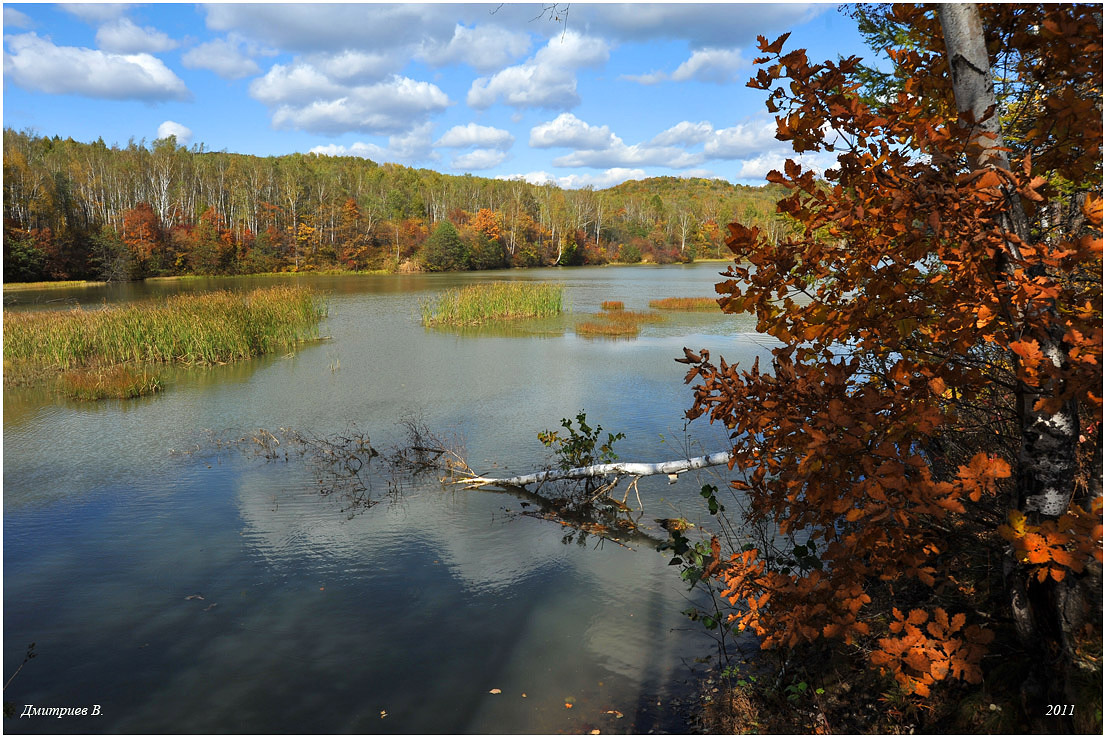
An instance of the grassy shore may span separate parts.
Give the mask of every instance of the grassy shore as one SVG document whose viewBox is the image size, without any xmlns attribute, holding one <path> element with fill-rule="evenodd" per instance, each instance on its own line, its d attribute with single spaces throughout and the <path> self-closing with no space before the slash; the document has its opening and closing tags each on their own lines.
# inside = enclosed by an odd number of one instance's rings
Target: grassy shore
<svg viewBox="0 0 1106 738">
<path fill-rule="evenodd" d="M 471 285 L 457 289 L 449 289 L 434 300 L 421 302 L 423 325 L 468 326 L 480 325 L 491 321 L 550 317 L 562 313 L 563 285 L 543 282 L 496 282 Z"/>
<path fill-rule="evenodd" d="M 47 372 L 86 368 L 103 369 L 114 365 L 155 363 L 220 364 L 264 354 L 318 336 L 318 322 L 325 314 L 325 306 L 316 292 L 299 287 L 275 286 L 242 293 L 223 291 L 200 294 L 179 295 L 160 300 L 115 307 L 61 311 L 4 312 L 4 364 L 25 375 L 27 367 Z"/>
<path fill-rule="evenodd" d="M 70 280 L 66 281 L 17 282 L 3 283 L 3 291 L 8 292 L 27 291 L 31 290 L 52 289 L 83 287 L 96 287 L 105 285 L 106 282 L 97 281 L 75 280 Z"/>
</svg>

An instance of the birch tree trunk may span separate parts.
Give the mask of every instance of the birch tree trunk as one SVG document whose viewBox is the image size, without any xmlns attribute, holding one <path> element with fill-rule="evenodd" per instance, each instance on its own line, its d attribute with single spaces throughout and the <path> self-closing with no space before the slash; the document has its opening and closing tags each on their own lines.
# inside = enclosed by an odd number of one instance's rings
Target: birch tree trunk
<svg viewBox="0 0 1106 738">
<path fill-rule="evenodd" d="M 1031 387 L 1019 382 L 1016 399 L 1021 431 L 1020 451 L 1016 471 L 1016 507 L 1022 512 L 1055 519 L 1067 511 L 1074 495 L 1079 431 L 1078 408 L 1075 399 L 1061 403 L 1055 411 L 1038 409 L 1037 401 L 1064 395 L 1063 380 L 1042 380 L 1041 386 Z M 976 169 L 993 168 L 1009 171 L 1010 164 L 1005 150 L 987 48 L 977 4 L 940 4 L 937 10 L 946 46 L 946 53 L 958 112 L 968 115 L 976 134 L 971 139 L 976 146 L 973 164 Z M 1044 643 L 1054 638 L 1062 645 L 1061 659 L 1070 663 L 1074 631 L 1083 605 L 1079 588 L 1071 575 L 1060 582 L 1036 582 L 1017 561 L 1006 561 L 1011 608 L 1020 638 L 1029 649 L 1043 652 Z M 1055 306 L 1048 304 L 1010 315 L 1020 323 L 1023 336 L 1038 340 L 1043 354 L 1062 370 L 1069 360 Z M 1028 243 L 1033 236 L 1019 195 L 1009 186 L 1005 187 L 1006 205 L 1000 220 L 1007 237 L 1003 272 L 1012 269 L 1011 261 L 1020 259 L 1019 243 Z M 1008 355 L 1014 362 L 1018 358 L 1011 350 Z"/>
</svg>

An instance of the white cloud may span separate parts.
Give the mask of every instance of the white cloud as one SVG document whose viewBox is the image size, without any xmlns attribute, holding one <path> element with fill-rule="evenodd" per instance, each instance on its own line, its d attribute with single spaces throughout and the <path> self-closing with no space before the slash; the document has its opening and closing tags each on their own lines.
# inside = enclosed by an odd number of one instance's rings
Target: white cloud
<svg viewBox="0 0 1106 738">
<path fill-rule="evenodd" d="M 626 181 L 646 178 L 645 170 L 637 169 L 613 168 L 599 174 L 587 174 L 581 175 L 575 174 L 557 177 L 544 171 L 534 171 L 523 174 L 502 175 L 495 178 L 503 180 L 522 180 L 535 185 L 552 184 L 567 189 L 574 189 L 590 186 L 597 188 L 611 187 Z"/>
<path fill-rule="evenodd" d="M 471 122 L 464 126 L 455 126 L 445 133 L 434 145 L 439 147 L 456 148 L 474 147 L 503 150 L 509 149 L 514 142 L 514 138 L 508 131 L 492 127 L 478 125 Z"/>
<path fill-rule="evenodd" d="M 766 120 L 744 122 L 733 127 L 715 131 L 712 137 L 705 143 L 704 152 L 709 158 L 728 159 L 743 159 L 760 155 L 767 149 L 790 150 L 790 146 L 775 139 L 777 128 L 774 122 Z"/>
<path fill-rule="evenodd" d="M 489 169 L 497 166 L 507 159 L 508 155 L 506 151 L 491 149 L 476 149 L 470 152 L 456 156 L 451 161 L 451 168 L 462 170 L 480 170 Z"/>
<path fill-rule="evenodd" d="M 121 17 L 133 4 L 127 3 L 61 3 L 59 7 L 87 22 L 94 23 L 100 23 L 117 19 Z"/>
<path fill-rule="evenodd" d="M 653 85 L 669 80 L 677 82 L 690 81 L 708 82 L 720 84 L 730 84 L 738 79 L 738 70 L 748 65 L 743 59 L 739 49 L 706 48 L 697 50 L 671 74 L 660 71 L 655 71 L 642 75 L 623 75 L 623 78 L 645 85 Z"/>
<path fill-rule="evenodd" d="M 722 84 L 732 83 L 736 78 L 737 71 L 746 65 L 738 49 L 713 49 L 709 48 L 694 51 L 689 59 L 681 64 L 672 75 L 673 81 L 681 81 L 692 80 Z"/>
<path fill-rule="evenodd" d="M 238 79 L 258 73 L 260 69 L 254 61 L 240 51 L 239 42 L 229 39 L 217 39 L 197 45 L 182 55 L 181 60 L 185 67 L 195 69 L 208 69 L 224 79 Z"/>
<path fill-rule="evenodd" d="M 770 35 L 805 22 L 824 12 L 833 12 L 835 5 L 812 3 L 787 3 L 765 4 L 731 3 L 722 4 L 708 3 L 599 3 L 572 7 L 572 22 L 585 24 L 590 32 L 618 42 L 645 42 L 662 39 L 686 40 L 692 48 L 721 47 L 752 44 L 757 34 Z"/>
<path fill-rule="evenodd" d="M 403 65 L 403 61 L 391 55 L 350 50 L 346 50 L 336 53 L 309 55 L 304 62 L 319 70 L 329 78 L 344 83 L 355 83 L 378 82 L 399 71 Z"/>
<path fill-rule="evenodd" d="M 34 25 L 32 20 L 25 14 L 13 8 L 5 6 L 3 9 L 3 24 L 5 28 L 29 28 Z"/>
<path fill-rule="evenodd" d="M 431 41 L 424 43 L 419 55 L 433 66 L 444 66 L 454 63 L 465 63 L 479 71 L 486 72 L 499 69 L 528 52 L 530 47 L 530 38 L 528 34 L 508 31 L 497 26 L 482 25 L 471 28 L 458 23 L 449 42 Z"/>
<path fill-rule="evenodd" d="M 609 46 L 602 39 L 585 36 L 570 30 L 552 40 L 529 60 L 522 64 L 506 68 L 491 77 L 481 77 L 472 82 L 466 101 L 473 108 L 486 108 L 500 100 L 505 104 L 520 108 L 568 108 L 576 106 L 581 101 L 577 92 L 576 71 L 582 68 L 600 66 L 609 59 Z"/>
<path fill-rule="evenodd" d="M 427 160 L 435 160 L 439 157 L 433 151 L 430 143 L 432 124 L 424 123 L 405 133 L 389 136 L 387 148 L 369 143 L 357 142 L 348 147 L 340 145 L 315 146 L 309 153 L 331 156 L 356 156 L 372 159 L 379 162 L 392 162 L 409 163 Z"/>
<path fill-rule="evenodd" d="M 456 16 L 441 5 L 334 3 L 212 3 L 204 6 L 207 27 L 214 31 L 235 32 L 264 44 L 292 52 L 332 52 L 338 49 L 354 49 L 382 53 L 405 48 L 415 48 L 434 39 L 446 44 L 455 34 Z"/>
<path fill-rule="evenodd" d="M 160 124 L 157 130 L 157 139 L 163 139 L 174 135 L 179 146 L 188 146 L 191 142 L 193 135 L 192 130 L 181 124 L 173 121 L 167 120 Z"/>
<path fill-rule="evenodd" d="M 704 121 L 693 123 L 684 121 L 655 136 L 649 143 L 656 146 L 689 146 L 703 143 L 713 134 L 714 129 L 711 123 Z"/>
<path fill-rule="evenodd" d="M 341 97 L 345 91 L 344 87 L 331 81 L 326 75 L 310 64 L 298 62 L 288 66 L 278 64 L 273 66 L 264 76 L 253 81 L 249 87 L 250 96 L 263 103 L 270 106 L 285 104 L 309 102 L 314 100 Z"/>
<path fill-rule="evenodd" d="M 572 149 L 571 153 L 554 159 L 553 164 L 559 167 L 589 167 L 607 169 L 654 165 L 683 168 L 702 164 L 702 153 L 688 151 L 677 146 L 656 143 L 656 139 L 669 143 L 677 143 L 685 146 L 702 141 L 710 131 L 709 124 L 681 123 L 658 136 L 653 142 L 627 145 L 606 126 L 593 126 L 568 113 L 563 113 L 552 121 L 536 126 L 531 130 L 530 146 L 534 148 L 564 147 Z"/>
<path fill-rule="evenodd" d="M 413 122 L 424 119 L 431 114 L 445 109 L 451 104 L 446 94 L 433 84 L 402 77 L 395 77 L 389 81 L 376 84 L 349 88 L 340 97 L 282 104 L 272 114 L 273 127 L 297 129 L 310 132 L 334 135 L 350 131 L 369 133 L 397 133 L 408 129 Z"/>
<path fill-rule="evenodd" d="M 551 121 L 538 125 L 531 129 L 529 145 L 535 148 L 565 147 L 580 149 L 599 149 L 621 144 L 621 140 L 614 136 L 607 126 L 591 126 L 570 113 L 562 113 Z"/>
<path fill-rule="evenodd" d="M 159 53 L 174 49 L 180 44 L 166 34 L 151 27 L 141 28 L 126 18 L 120 18 L 100 26 L 96 34 L 96 43 L 102 50 L 124 54 L 133 53 Z"/>
<path fill-rule="evenodd" d="M 54 94 L 73 94 L 96 98 L 115 99 L 133 99 L 151 101 L 192 99 L 183 81 L 159 60 L 147 54 L 117 54 L 77 47 L 60 47 L 32 32 L 7 38 L 10 53 L 4 54 L 4 73 L 16 84 L 24 88 Z"/>
</svg>

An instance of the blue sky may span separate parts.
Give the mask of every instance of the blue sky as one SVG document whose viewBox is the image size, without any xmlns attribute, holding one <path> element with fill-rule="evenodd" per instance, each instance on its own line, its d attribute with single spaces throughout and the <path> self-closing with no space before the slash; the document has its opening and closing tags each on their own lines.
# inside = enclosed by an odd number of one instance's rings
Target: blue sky
<svg viewBox="0 0 1106 738">
<path fill-rule="evenodd" d="M 303 152 L 360 156 L 446 172 L 600 188 L 650 176 L 704 176 L 757 185 L 791 153 L 788 145 L 775 141 L 763 94 L 744 85 L 752 75 L 756 36 L 792 32 L 787 48 L 807 48 L 813 60 L 868 53 L 852 21 L 833 4 L 570 4 L 566 22 L 541 16 L 542 3 L 497 4 L 19 4 L 4 4 L 4 126 L 125 147 L 130 140 L 150 142 L 173 132 L 184 145 L 264 156 Z"/>
</svg>

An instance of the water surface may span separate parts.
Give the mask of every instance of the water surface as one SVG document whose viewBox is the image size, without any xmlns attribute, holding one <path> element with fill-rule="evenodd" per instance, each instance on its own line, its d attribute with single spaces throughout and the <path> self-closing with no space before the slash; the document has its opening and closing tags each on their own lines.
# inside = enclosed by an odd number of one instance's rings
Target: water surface
<svg viewBox="0 0 1106 738">
<path fill-rule="evenodd" d="M 416 415 L 433 430 L 463 436 L 468 462 L 480 472 L 529 472 L 549 461 L 536 435 L 585 408 L 589 421 L 628 436 L 615 447 L 624 460 L 654 461 L 726 448 L 725 430 L 683 420 L 692 398 L 676 359 L 686 346 L 745 364 L 768 349 L 748 318 L 708 314 L 672 314 L 631 340 L 584 339 L 573 334 L 573 321 L 611 299 L 645 310 L 649 299 L 671 296 L 710 296 L 722 265 L 558 269 L 441 275 L 301 277 L 330 296 L 323 341 L 232 366 L 171 371 L 166 392 L 144 400 L 77 404 L 35 389 L 4 392 L 4 674 L 14 674 L 32 641 L 38 655 L 15 677 L 4 698 L 17 706 L 102 707 L 98 718 L 5 718 L 5 732 L 235 732 L 482 733 L 627 732 L 688 729 L 669 703 L 691 690 L 695 657 L 709 655 L 713 644 L 681 614 L 694 600 L 664 556 L 641 544 L 627 547 L 567 533 L 560 525 L 520 515 L 522 503 L 510 495 L 447 489 L 432 479 L 406 485 L 401 496 L 375 486 L 380 505 L 353 513 L 339 495 L 321 496 L 315 477 L 301 461 L 273 462 L 211 444 L 266 428 L 327 435 L 357 427 L 381 450 L 402 440 L 401 419 Z M 493 278 L 562 281 L 572 315 L 514 330 L 448 331 L 422 328 L 418 303 L 454 285 Z M 161 281 L 59 292 L 4 294 L 8 310 L 128 301 L 184 290 L 249 289 L 267 279 Z M 701 481 L 686 475 L 674 485 L 661 478 L 641 481 L 645 522 L 682 513 L 695 521 L 708 516 L 696 502 Z"/>
</svg>

